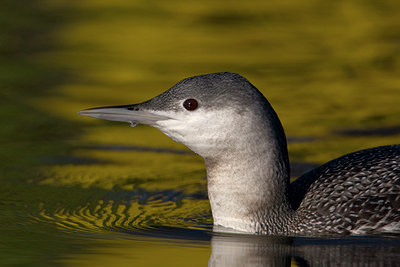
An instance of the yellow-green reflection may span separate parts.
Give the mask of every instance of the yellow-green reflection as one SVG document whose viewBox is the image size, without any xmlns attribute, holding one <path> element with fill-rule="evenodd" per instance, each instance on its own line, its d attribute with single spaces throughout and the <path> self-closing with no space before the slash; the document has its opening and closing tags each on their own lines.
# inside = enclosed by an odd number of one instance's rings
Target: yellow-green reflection
<svg viewBox="0 0 400 267">
<path fill-rule="evenodd" d="M 188 150 L 154 129 L 147 127 L 130 128 L 124 124 L 102 122 L 78 116 L 77 111 L 90 107 L 141 102 L 159 94 L 182 78 L 198 74 L 221 71 L 232 71 L 242 73 L 261 90 L 276 109 L 289 137 L 313 137 L 307 142 L 294 142 L 289 144 L 291 160 L 321 163 L 348 152 L 363 148 L 399 142 L 399 134 L 368 136 L 342 136 L 334 131 L 348 128 L 365 129 L 399 125 L 400 109 L 400 60 L 398 39 L 400 35 L 398 15 L 400 4 L 394 1 L 260 1 L 153 1 L 17 1 L 5 0 L 0 13 L 3 23 L 0 39 L 1 57 L 0 65 L 1 101 L 1 189 L 0 206 L 1 245 L 5 247 L 1 263 L 27 263 L 41 265 L 45 262 L 79 263 L 91 265 L 108 261 L 107 255 L 120 255 L 129 261 L 158 265 L 164 258 L 171 257 L 182 261 L 170 261 L 175 265 L 204 265 L 210 252 L 208 247 L 165 246 L 161 241 L 135 245 L 121 238 L 108 242 L 101 238 L 85 239 L 69 233 L 109 233 L 115 230 L 134 231 L 159 226 L 198 229 L 208 228 L 210 221 L 208 201 L 197 195 L 205 193 L 205 173 L 202 159 L 192 154 L 145 152 L 137 150 L 99 149 L 99 146 L 139 147 Z"/>
<path fill-rule="evenodd" d="M 189 261 L 191 266 L 207 266 L 208 258 L 210 254 L 210 248 L 206 242 L 198 243 L 195 245 L 191 245 L 184 242 L 180 244 L 171 240 L 162 241 L 146 238 L 142 238 L 142 240 L 122 239 L 115 240 L 99 240 L 97 244 L 92 249 L 89 254 L 80 254 L 67 255 L 61 262 L 63 265 L 70 266 L 133 266 L 186 266 Z"/>
<path fill-rule="evenodd" d="M 357 2 L 326 3 L 317 1 L 300 2 L 292 1 L 283 3 L 256 1 L 233 4 L 229 3 L 170 1 L 161 3 L 119 1 L 107 2 L 86 1 L 82 3 L 47 3 L 54 9 L 69 7 L 76 18 L 63 25 L 54 37 L 54 41 L 61 49 L 40 53 L 38 57 L 51 65 L 69 69 L 79 78 L 57 87 L 58 96 L 33 100 L 33 105 L 64 118 L 75 120 L 100 127 L 88 129 L 82 140 L 90 140 L 97 143 L 116 142 L 115 136 L 119 136 L 117 143 L 125 144 L 175 146 L 173 142 L 149 129 L 133 131 L 107 125 L 75 116 L 75 111 L 87 107 L 140 102 L 150 98 L 166 89 L 182 78 L 196 74 L 227 70 L 239 72 L 246 76 L 268 97 L 280 116 L 288 136 L 327 136 L 332 140 L 332 130 L 347 128 L 364 128 L 397 125 L 400 112 L 397 100 L 400 96 L 399 63 L 398 45 L 394 40 L 399 34 L 395 12 L 399 7 L 391 1 L 361 4 Z M 381 138 L 370 138 L 366 144 L 356 145 L 354 149 L 391 143 Z M 309 160 L 323 162 L 331 159 L 330 155 L 323 156 L 319 151 L 321 147 L 308 144 L 320 155 L 314 156 Z M 335 139 L 340 153 L 352 151 L 342 139 Z M 295 155 L 303 150 L 297 146 L 289 146 Z"/>
<path fill-rule="evenodd" d="M 95 163 L 87 164 L 74 164 L 52 165 L 42 169 L 40 185 L 63 187 L 77 186 L 88 190 L 88 200 L 76 207 L 65 207 L 62 203 L 58 203 L 55 208 L 48 208 L 44 202 L 40 205 L 37 220 L 53 220 L 59 225 L 74 231 L 81 230 L 100 231 L 104 228 L 120 228 L 126 231 L 157 226 L 158 225 L 195 228 L 201 226 L 195 222 L 202 220 L 206 222 L 211 218 L 200 218 L 209 213 L 209 204 L 205 198 L 206 184 L 202 159 L 191 154 L 185 155 L 176 155 L 169 153 L 164 153 L 102 150 L 88 147 L 88 148 L 74 151 L 79 156 L 78 160 L 95 159 Z M 205 194 L 201 199 L 191 197 L 197 194 Z M 102 196 L 97 195 L 99 190 L 107 193 Z M 193 223 L 188 223 L 192 218 Z"/>
</svg>

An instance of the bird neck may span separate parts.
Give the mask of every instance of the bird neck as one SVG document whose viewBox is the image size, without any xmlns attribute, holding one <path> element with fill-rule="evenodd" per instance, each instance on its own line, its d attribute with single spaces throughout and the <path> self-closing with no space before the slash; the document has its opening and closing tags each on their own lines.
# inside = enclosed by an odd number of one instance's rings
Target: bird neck
<svg viewBox="0 0 400 267">
<path fill-rule="evenodd" d="M 258 233 L 273 233 L 281 231 L 277 224 L 283 225 L 292 212 L 287 195 L 290 173 L 286 143 L 286 139 L 283 132 L 278 130 L 267 133 L 254 131 L 240 136 L 240 142 L 221 153 L 211 157 L 204 157 L 207 170 L 208 193 L 215 225 L 236 229 L 241 231 Z"/>
</svg>

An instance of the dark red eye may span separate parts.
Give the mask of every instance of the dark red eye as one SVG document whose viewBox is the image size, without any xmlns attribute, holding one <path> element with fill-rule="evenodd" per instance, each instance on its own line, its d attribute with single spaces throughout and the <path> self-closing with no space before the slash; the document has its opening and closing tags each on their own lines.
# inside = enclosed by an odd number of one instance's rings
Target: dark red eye
<svg viewBox="0 0 400 267">
<path fill-rule="evenodd" d="M 187 110 L 191 111 L 195 110 L 198 106 L 198 104 L 197 100 L 193 99 L 188 99 L 184 101 L 183 105 Z"/>
</svg>

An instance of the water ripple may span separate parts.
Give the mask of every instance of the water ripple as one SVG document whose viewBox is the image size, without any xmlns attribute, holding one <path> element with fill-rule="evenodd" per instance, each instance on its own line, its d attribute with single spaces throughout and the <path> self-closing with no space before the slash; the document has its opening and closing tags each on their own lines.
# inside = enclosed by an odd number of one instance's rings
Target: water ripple
<svg viewBox="0 0 400 267">
<path fill-rule="evenodd" d="M 155 236 L 167 236 L 171 235 L 178 236 L 183 233 L 198 236 L 198 232 L 204 233 L 212 230 L 212 224 L 211 215 L 207 198 L 200 192 L 193 194 L 186 194 L 180 191 L 166 190 L 158 192 L 152 191 L 147 191 L 143 188 L 130 192 L 118 192 L 113 194 L 109 193 L 101 199 L 87 201 L 79 206 L 72 208 L 66 207 L 60 203 L 55 207 L 51 207 L 45 203 L 41 203 L 35 208 L 30 209 L 30 219 L 37 222 L 54 224 L 60 229 L 66 232 L 82 232 L 93 233 L 105 231 Z"/>
</svg>

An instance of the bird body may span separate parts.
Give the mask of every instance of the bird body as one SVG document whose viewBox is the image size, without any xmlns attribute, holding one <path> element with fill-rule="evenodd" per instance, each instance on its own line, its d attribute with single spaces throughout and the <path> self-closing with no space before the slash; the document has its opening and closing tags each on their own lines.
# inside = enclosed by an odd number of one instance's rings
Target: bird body
<svg viewBox="0 0 400 267">
<path fill-rule="evenodd" d="M 227 231 L 231 229 L 242 232 L 263 234 L 284 235 L 360 234 L 389 232 L 393 233 L 400 232 L 400 145 L 395 145 L 364 150 L 343 156 L 305 174 L 290 185 L 290 171 L 286 140 L 283 128 L 274 110 L 262 94 L 247 80 L 238 74 L 226 72 L 191 77 L 183 80 L 165 92 L 148 101 L 138 104 L 98 108 L 81 111 L 79 114 L 103 119 L 146 124 L 157 128 L 176 141 L 182 143 L 204 158 L 207 171 L 207 179 L 208 193 L 215 225 Z"/>
<path fill-rule="evenodd" d="M 327 163 L 305 174 L 292 183 L 291 188 L 292 204 L 300 220 L 297 232 L 353 234 L 361 234 L 381 232 L 400 232 L 400 145 L 392 145 L 363 150 L 348 154 Z"/>
</svg>

